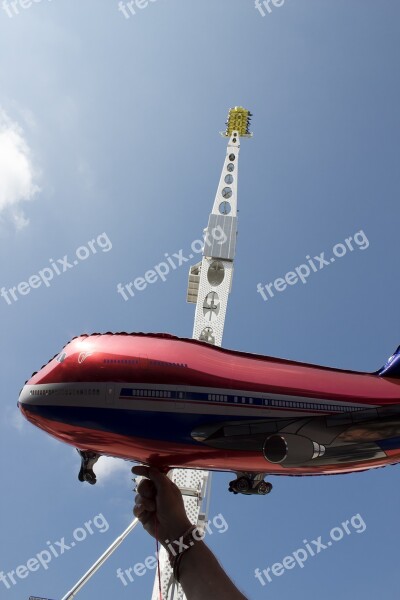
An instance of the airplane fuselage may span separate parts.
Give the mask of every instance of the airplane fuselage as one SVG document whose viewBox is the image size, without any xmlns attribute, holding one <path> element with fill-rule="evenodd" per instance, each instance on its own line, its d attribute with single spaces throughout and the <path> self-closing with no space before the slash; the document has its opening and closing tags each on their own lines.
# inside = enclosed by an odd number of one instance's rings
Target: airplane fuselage
<svg viewBox="0 0 400 600">
<path fill-rule="evenodd" d="M 161 334 L 94 334 L 76 338 L 25 384 L 19 399 L 20 409 L 28 420 L 54 437 L 79 449 L 165 467 L 186 467 L 228 471 L 296 475 L 332 474 L 356 471 L 400 462 L 400 384 L 398 380 L 379 377 L 375 374 L 352 372 L 222 349 L 205 343 Z"/>
</svg>

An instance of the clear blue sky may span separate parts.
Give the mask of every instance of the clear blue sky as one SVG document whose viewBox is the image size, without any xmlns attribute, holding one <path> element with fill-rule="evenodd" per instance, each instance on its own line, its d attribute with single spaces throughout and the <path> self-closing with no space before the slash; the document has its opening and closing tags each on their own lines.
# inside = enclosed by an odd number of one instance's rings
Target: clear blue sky
<svg viewBox="0 0 400 600">
<path fill-rule="evenodd" d="M 11 288 L 105 232 L 113 246 L 109 252 L 99 252 L 10 304 L 0 296 L 1 416 L 1 536 L 0 571 L 11 572 L 62 537 L 70 542 L 73 531 L 101 512 L 109 524 L 108 532 L 96 533 L 8 590 L 0 581 L 0 598 L 20 600 L 32 594 L 58 599 L 129 522 L 133 496 L 129 479 L 129 464 L 102 464 L 100 485 L 92 487 L 77 482 L 78 458 L 74 450 L 57 442 L 19 418 L 15 404 L 24 381 L 76 334 L 100 331 L 160 331 L 191 337 L 194 307 L 185 303 L 187 276 L 186 265 L 125 303 L 115 288 L 145 273 L 169 254 L 188 248 L 206 226 L 225 154 L 225 142 L 220 136 L 229 106 L 242 105 L 253 111 L 254 139 L 242 142 L 239 187 L 240 218 L 236 268 L 223 341 L 226 347 L 346 368 L 371 371 L 380 367 L 400 342 L 398 255 L 399 197 L 399 3 L 392 0 L 287 0 L 262 17 L 251 0 L 156 0 L 126 20 L 116 1 L 44 0 L 11 15 L 0 7 L 0 287 Z M 237 497 L 226 492 L 230 474 L 215 474 L 210 517 L 222 512 L 230 528 L 223 534 L 214 533 L 208 541 L 231 575 L 251 599 L 335 598 L 398 599 L 399 472 L 399 466 L 344 477 L 270 478 L 275 487 L 270 497 Z M 128 568 L 155 551 L 152 539 L 138 530 L 79 596 L 82 600 L 150 598 L 154 570 L 124 588 L 115 575 L 117 567 Z M 264 303 L 256 288 L 257 282 L 270 283 L 302 263 L 307 255 L 331 254 L 332 247 L 363 229 L 370 247 L 356 250 Z M 303 545 L 303 539 L 326 538 L 330 530 L 358 513 L 366 521 L 366 531 L 352 534 L 263 587 L 254 577 L 254 568 L 268 568 Z"/>
</svg>

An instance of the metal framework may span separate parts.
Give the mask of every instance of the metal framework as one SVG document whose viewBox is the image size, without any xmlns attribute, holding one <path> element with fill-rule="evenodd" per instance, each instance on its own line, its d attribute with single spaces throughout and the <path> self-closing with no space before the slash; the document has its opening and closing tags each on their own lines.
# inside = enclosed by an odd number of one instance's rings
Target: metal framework
<svg viewBox="0 0 400 600">
<path fill-rule="evenodd" d="M 229 138 L 225 159 L 212 210 L 209 216 L 208 226 L 204 231 L 203 260 L 190 268 L 187 295 L 187 302 L 196 303 L 193 338 L 221 347 L 229 294 L 231 290 L 237 231 L 237 190 L 240 136 L 249 137 L 253 134 L 249 133 L 250 112 L 240 107 L 236 107 L 229 112 L 226 131 L 221 134 Z M 174 469 L 172 473 L 172 480 L 181 488 L 189 520 L 200 527 L 207 519 L 211 487 L 210 474 L 206 471 L 183 469 Z M 162 548 L 160 555 L 161 592 L 163 600 L 184 600 L 185 596 L 181 587 L 174 581 L 166 550 Z M 153 590 L 152 600 L 159 600 L 159 579 L 157 570 Z"/>
<path fill-rule="evenodd" d="M 205 233 L 202 261 L 190 268 L 186 301 L 196 303 L 193 338 L 218 346 L 222 344 L 223 333 L 229 294 L 231 290 L 237 231 L 237 189 L 240 137 L 251 137 L 249 130 L 251 113 L 242 107 L 235 107 L 229 111 L 226 131 L 221 134 L 229 138 L 226 155 L 213 207 Z M 182 493 L 187 514 L 192 523 L 201 528 L 207 519 L 211 488 L 211 475 L 207 470 L 175 469 L 170 473 L 170 477 L 178 486 Z M 137 525 L 139 519 L 135 519 L 102 555 L 63 598 L 63 600 L 72 600 Z M 162 600 L 184 600 L 185 596 L 182 589 L 173 578 L 166 551 L 163 547 L 160 552 L 160 569 Z M 152 600 L 159 600 L 159 579 L 157 570 L 153 589 Z"/>
</svg>

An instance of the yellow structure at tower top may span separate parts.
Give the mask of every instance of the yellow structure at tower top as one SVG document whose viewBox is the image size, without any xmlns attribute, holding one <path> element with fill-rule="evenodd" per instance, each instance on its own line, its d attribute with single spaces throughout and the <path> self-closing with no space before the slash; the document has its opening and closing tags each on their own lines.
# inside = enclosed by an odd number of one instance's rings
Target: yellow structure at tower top
<svg viewBox="0 0 400 600">
<path fill-rule="evenodd" d="M 228 116 L 228 119 L 226 123 L 227 127 L 225 132 L 223 134 L 224 136 L 229 137 L 235 132 L 242 137 L 250 137 L 253 135 L 249 130 L 251 117 L 252 115 L 249 110 L 242 107 L 235 107 L 230 109 Z"/>
</svg>

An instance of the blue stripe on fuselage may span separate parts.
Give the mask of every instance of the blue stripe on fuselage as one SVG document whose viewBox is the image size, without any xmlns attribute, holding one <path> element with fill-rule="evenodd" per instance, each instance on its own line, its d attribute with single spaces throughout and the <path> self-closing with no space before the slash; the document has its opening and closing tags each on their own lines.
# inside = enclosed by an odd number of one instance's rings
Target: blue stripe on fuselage
<svg viewBox="0 0 400 600">
<path fill-rule="evenodd" d="M 400 449 L 400 437 L 393 437 L 393 438 L 382 440 L 376 442 L 377 444 L 383 451 L 388 450 L 393 450 Z"/>
<path fill-rule="evenodd" d="M 70 425 L 133 437 L 137 437 L 156 440 L 197 445 L 199 444 L 190 435 L 192 430 L 202 425 L 227 421 L 246 420 L 244 416 L 204 415 L 142 411 L 119 409 L 51 406 L 24 404 L 24 410 L 36 416 Z M 253 417 L 248 417 L 248 420 L 257 420 Z"/>
</svg>

